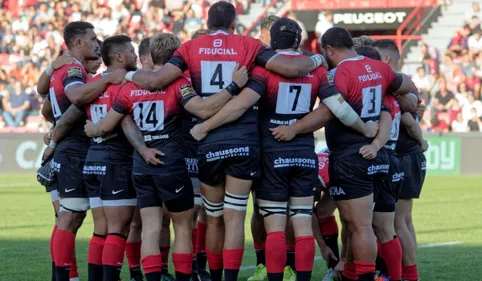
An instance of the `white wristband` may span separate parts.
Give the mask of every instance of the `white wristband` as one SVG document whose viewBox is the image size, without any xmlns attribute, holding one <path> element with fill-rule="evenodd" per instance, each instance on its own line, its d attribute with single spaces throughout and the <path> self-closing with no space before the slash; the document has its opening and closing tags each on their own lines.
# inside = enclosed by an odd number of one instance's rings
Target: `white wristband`
<svg viewBox="0 0 482 281">
<path fill-rule="evenodd" d="M 54 70 L 51 65 L 52 64 L 50 64 L 46 67 L 45 72 L 49 77 L 51 77 L 54 71 Z"/>
<path fill-rule="evenodd" d="M 316 54 L 312 56 L 311 55 L 311 59 L 312 59 L 314 63 L 316 68 L 317 68 L 322 65 L 323 65 L 324 61 L 325 63 L 325 58 L 320 54 Z"/>
<path fill-rule="evenodd" d="M 53 149 L 55 149 L 57 145 L 52 139 L 49 144 L 49 147 Z"/>
<path fill-rule="evenodd" d="M 130 71 L 125 75 L 125 79 L 131 82 L 132 82 L 133 76 L 137 71 Z"/>
</svg>

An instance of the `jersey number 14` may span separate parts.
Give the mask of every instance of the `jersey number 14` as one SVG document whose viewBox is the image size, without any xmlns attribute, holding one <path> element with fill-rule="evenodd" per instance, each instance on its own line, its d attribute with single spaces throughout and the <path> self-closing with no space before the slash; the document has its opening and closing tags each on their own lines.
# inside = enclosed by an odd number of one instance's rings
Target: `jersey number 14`
<svg viewBox="0 0 482 281">
<path fill-rule="evenodd" d="M 134 120 L 141 131 L 150 131 L 148 132 L 160 131 L 164 129 L 164 101 L 149 101 L 145 102 L 139 102 L 134 104 Z"/>
</svg>

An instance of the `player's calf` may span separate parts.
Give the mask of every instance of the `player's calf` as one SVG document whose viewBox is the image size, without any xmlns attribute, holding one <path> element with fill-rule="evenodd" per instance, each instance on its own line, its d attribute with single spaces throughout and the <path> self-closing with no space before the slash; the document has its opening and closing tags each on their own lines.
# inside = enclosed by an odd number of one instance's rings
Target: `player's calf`
<svg viewBox="0 0 482 281">
<path fill-rule="evenodd" d="M 322 234 L 325 244 L 330 248 L 331 252 L 335 255 L 336 259 L 329 257 L 328 264 L 328 268 L 334 269 L 338 262 L 340 258 L 339 253 L 338 241 L 339 231 L 335 216 L 333 215 L 336 208 L 336 205 L 327 192 L 324 192 L 321 197 L 315 209 L 318 222 L 318 226 Z"/>
<path fill-rule="evenodd" d="M 140 215 L 139 208 L 136 206 L 132 220 L 130 224 L 129 232 L 126 245 L 126 249 L 125 253 L 128 264 L 131 280 L 137 280 L 142 278 L 141 264 L 141 239 L 142 223 Z"/>
</svg>

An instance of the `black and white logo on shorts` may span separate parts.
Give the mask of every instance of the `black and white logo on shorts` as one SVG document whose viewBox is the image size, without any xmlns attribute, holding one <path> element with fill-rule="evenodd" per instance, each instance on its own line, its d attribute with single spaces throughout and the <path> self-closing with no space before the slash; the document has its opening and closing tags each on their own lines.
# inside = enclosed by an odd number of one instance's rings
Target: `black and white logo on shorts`
<svg viewBox="0 0 482 281">
<path fill-rule="evenodd" d="M 185 158 L 186 167 L 188 171 L 188 173 L 193 173 L 197 174 L 198 172 L 198 160 L 194 158 Z"/>
<path fill-rule="evenodd" d="M 276 159 L 275 159 L 273 165 L 274 163 L 274 168 L 298 167 L 304 167 L 309 168 L 316 169 L 316 161 L 315 159 L 303 158 L 284 158 L 280 157 Z"/>
<path fill-rule="evenodd" d="M 389 165 L 387 164 L 384 164 L 380 165 L 372 165 L 368 167 L 367 175 L 373 175 L 379 173 L 388 173 L 389 167 Z"/>
<path fill-rule="evenodd" d="M 206 153 L 206 162 L 210 162 L 222 159 L 241 156 L 249 156 L 249 147 L 247 146 L 245 147 L 239 147 L 222 150 L 211 152 Z"/>
<path fill-rule="evenodd" d="M 330 196 L 337 196 L 346 195 L 346 193 L 344 191 L 341 187 L 333 186 L 329 189 L 329 192 Z"/>
<path fill-rule="evenodd" d="M 83 174 L 86 175 L 105 175 L 106 173 L 106 166 L 84 166 L 83 170 Z"/>
</svg>

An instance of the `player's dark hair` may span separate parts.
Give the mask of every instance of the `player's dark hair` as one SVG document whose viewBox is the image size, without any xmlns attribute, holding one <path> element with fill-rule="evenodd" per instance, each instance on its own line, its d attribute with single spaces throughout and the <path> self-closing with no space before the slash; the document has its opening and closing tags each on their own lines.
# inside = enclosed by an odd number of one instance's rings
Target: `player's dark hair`
<svg viewBox="0 0 482 281">
<path fill-rule="evenodd" d="M 359 55 L 367 57 L 376 60 L 380 60 L 381 62 L 381 56 L 377 49 L 371 46 L 367 46 L 369 45 L 365 46 L 362 46 L 355 48 L 355 50 Z"/>
<path fill-rule="evenodd" d="M 77 21 L 75 22 L 71 22 L 66 25 L 64 29 L 63 37 L 66 45 L 70 49 L 72 46 L 73 41 L 79 36 L 84 36 L 87 32 L 88 29 L 94 29 L 94 26 L 90 23 L 81 21 Z"/>
<path fill-rule="evenodd" d="M 160 33 L 153 36 L 150 40 L 150 49 L 152 60 L 155 65 L 166 64 L 172 56 L 176 50 L 180 47 L 181 43 L 180 39 L 176 36 L 172 34 L 166 33 Z"/>
<path fill-rule="evenodd" d="M 236 9 L 232 4 L 228 2 L 221 1 L 213 4 L 210 8 L 208 12 L 208 17 L 207 24 L 208 28 L 212 30 L 221 29 L 229 29 L 236 18 Z"/>
<path fill-rule="evenodd" d="M 354 45 L 353 40 L 350 34 L 346 29 L 339 27 L 333 27 L 329 29 L 322 35 L 321 40 L 321 44 L 322 48 L 326 48 L 326 47 L 330 46 L 337 49 L 351 49 Z"/>
<path fill-rule="evenodd" d="M 390 39 L 380 39 L 382 40 L 378 40 L 370 45 L 380 50 L 384 50 L 389 51 L 391 52 L 393 57 L 397 60 L 401 59 L 400 58 L 400 55 L 399 50 L 395 41 Z"/>
<path fill-rule="evenodd" d="M 370 36 L 365 35 L 361 35 L 363 36 L 356 37 L 352 39 L 354 44 L 354 48 L 361 47 L 361 46 L 365 46 L 373 44 L 376 41 L 370 37 Z"/>
<path fill-rule="evenodd" d="M 101 56 L 103 61 L 106 66 L 110 66 L 113 62 L 113 58 L 117 52 L 124 50 L 126 47 L 126 43 L 128 43 L 132 42 L 132 40 L 129 36 L 123 35 L 113 35 L 115 36 L 108 37 L 103 43 L 101 49 Z"/>
<path fill-rule="evenodd" d="M 261 23 L 260 21 L 260 26 L 261 30 L 266 29 L 270 29 L 275 22 L 281 18 L 275 15 L 269 15 L 269 16 L 262 18 Z"/>
<path fill-rule="evenodd" d="M 275 22 L 270 29 L 271 39 L 270 45 L 273 50 L 281 50 L 288 49 L 292 48 L 296 50 L 298 49 L 301 42 L 302 30 L 296 21 L 292 20 L 288 18 L 281 18 Z"/>
<path fill-rule="evenodd" d="M 192 39 L 194 39 L 201 36 L 205 35 L 209 35 L 210 33 L 210 31 L 206 29 L 201 29 L 197 31 L 196 31 L 194 35 L 193 34 Z"/>
<path fill-rule="evenodd" d="M 150 54 L 150 37 L 146 37 L 141 40 L 138 50 L 139 56 L 146 56 Z"/>
</svg>

